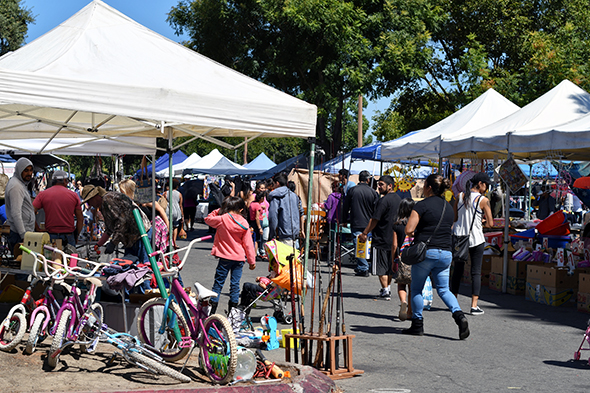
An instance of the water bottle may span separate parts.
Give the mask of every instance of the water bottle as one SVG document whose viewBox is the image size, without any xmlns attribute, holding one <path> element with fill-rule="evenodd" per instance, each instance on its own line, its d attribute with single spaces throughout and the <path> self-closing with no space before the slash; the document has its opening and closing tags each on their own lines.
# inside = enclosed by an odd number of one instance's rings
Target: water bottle
<svg viewBox="0 0 590 393">
<path fill-rule="evenodd" d="M 237 365 L 236 370 L 234 376 L 234 380 L 248 380 L 252 378 L 256 370 L 256 358 L 253 352 L 246 348 L 242 347 L 238 347 L 237 356 Z"/>
</svg>

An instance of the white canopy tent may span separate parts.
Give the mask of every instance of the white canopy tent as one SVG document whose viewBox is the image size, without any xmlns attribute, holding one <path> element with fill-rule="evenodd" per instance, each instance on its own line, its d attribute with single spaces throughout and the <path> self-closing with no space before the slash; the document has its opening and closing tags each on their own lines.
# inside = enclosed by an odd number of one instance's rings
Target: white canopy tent
<svg viewBox="0 0 590 393">
<path fill-rule="evenodd" d="M 459 156 L 475 158 L 491 158 L 495 155 L 501 154 L 505 157 L 510 151 L 515 158 L 529 159 L 545 157 L 560 146 L 565 147 L 572 143 L 577 144 L 577 141 L 559 141 L 552 140 L 536 130 L 544 130 L 548 131 L 555 127 L 580 118 L 590 112 L 590 94 L 569 81 L 565 80 L 558 85 L 537 99 L 510 115 L 501 120 L 463 135 L 452 135 L 443 139 L 441 143 L 441 155 L 444 157 Z M 528 132 L 532 137 L 527 139 L 520 137 L 517 145 L 522 154 L 513 148 L 510 135 L 527 135 Z"/>
<path fill-rule="evenodd" d="M 25 46 L 0 58 L 0 140 L 39 138 L 83 138 L 103 139 L 136 136 L 153 138 L 187 136 L 204 139 L 229 148 L 235 148 L 215 137 L 238 136 L 247 138 L 292 136 L 301 137 L 315 137 L 316 107 L 270 87 L 213 61 L 142 26 L 99 0 L 95 0 L 59 26 Z M 154 149 L 153 139 L 144 142 L 126 141 L 125 148 L 132 144 Z"/>
<path fill-rule="evenodd" d="M 388 161 L 407 159 L 424 158 L 438 160 L 439 158 L 441 140 L 451 136 L 457 137 L 493 123 L 517 111 L 519 107 L 504 97 L 493 89 L 489 89 L 470 103 L 449 116 L 428 128 L 405 135 L 400 138 L 381 144 L 381 158 Z"/>
<path fill-rule="evenodd" d="M 257 81 L 211 60 L 146 28 L 99 0 L 94 0 L 73 16 L 49 32 L 23 47 L 0 58 L 0 140 L 7 145 L 14 139 L 45 139 L 47 143 L 64 138 L 86 138 L 88 153 L 94 154 L 92 141 L 107 140 L 119 143 L 124 154 L 131 145 L 155 150 L 155 138 L 164 137 L 168 139 L 168 151 L 173 149 L 172 138 L 183 136 L 203 139 L 228 148 L 236 148 L 257 137 L 315 137 L 317 107 Z M 243 137 L 240 145 L 232 146 L 217 137 Z M 41 146 L 35 153 L 49 152 L 47 146 Z M 140 137 L 141 141 L 123 139 L 128 137 Z M 114 146 L 110 153 L 118 153 Z"/>
</svg>

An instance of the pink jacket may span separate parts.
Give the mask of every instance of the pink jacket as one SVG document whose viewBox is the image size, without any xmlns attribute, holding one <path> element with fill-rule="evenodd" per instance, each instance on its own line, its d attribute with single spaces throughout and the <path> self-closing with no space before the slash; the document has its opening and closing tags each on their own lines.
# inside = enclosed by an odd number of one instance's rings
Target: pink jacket
<svg viewBox="0 0 590 393">
<path fill-rule="evenodd" d="M 248 223 L 242 215 L 229 214 L 218 215 L 219 208 L 209 214 L 205 219 L 205 223 L 210 226 L 217 229 L 211 254 L 214 256 L 234 261 L 246 261 L 251 265 L 255 264 L 255 253 L 252 235 Z"/>
</svg>

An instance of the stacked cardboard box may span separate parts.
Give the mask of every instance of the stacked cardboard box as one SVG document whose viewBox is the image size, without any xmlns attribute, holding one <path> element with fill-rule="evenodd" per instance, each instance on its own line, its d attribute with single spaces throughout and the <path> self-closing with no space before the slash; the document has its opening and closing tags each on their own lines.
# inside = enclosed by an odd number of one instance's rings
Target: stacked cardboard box
<svg viewBox="0 0 590 393">
<path fill-rule="evenodd" d="M 484 255 L 482 260 L 481 281 L 481 286 L 487 286 L 489 285 L 491 266 L 491 261 L 492 255 Z M 472 281 L 471 276 L 471 262 L 470 257 L 465 264 L 464 272 L 461 278 L 461 283 L 471 285 Z"/>
<path fill-rule="evenodd" d="M 586 273 L 580 273 L 578 277 L 577 310 L 583 312 L 590 313 L 590 274 Z"/>
<path fill-rule="evenodd" d="M 525 288 L 527 269 L 527 265 L 532 264 L 541 264 L 537 262 L 523 261 L 519 261 L 509 258 L 508 260 L 507 289 L 507 293 L 518 295 L 525 295 Z M 503 275 L 503 256 L 491 256 L 491 268 L 489 286 L 491 290 L 502 291 Z"/>
<path fill-rule="evenodd" d="M 551 264 L 546 264 L 542 265 L 528 265 L 526 282 L 525 299 L 553 306 L 561 306 L 575 299 L 574 295 L 577 290 L 578 283 L 576 275 L 570 275 L 568 268 L 559 268 Z"/>
</svg>

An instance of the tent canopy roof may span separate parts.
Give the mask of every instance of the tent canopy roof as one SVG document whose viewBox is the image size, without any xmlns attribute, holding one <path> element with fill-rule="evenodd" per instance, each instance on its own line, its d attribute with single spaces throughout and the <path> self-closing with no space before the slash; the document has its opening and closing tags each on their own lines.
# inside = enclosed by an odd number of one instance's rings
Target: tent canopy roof
<svg viewBox="0 0 590 393">
<path fill-rule="evenodd" d="M 244 165 L 245 168 L 259 170 L 260 172 L 265 171 L 275 166 L 276 164 L 269 158 L 268 158 L 264 152 L 261 152 L 255 159 L 248 163 Z"/>
<path fill-rule="evenodd" d="M 590 113 L 590 94 L 568 80 L 564 80 L 558 85 L 543 95 L 514 113 L 496 122 L 463 135 L 444 137 L 441 146 L 441 154 L 446 157 L 453 156 L 464 156 L 482 158 L 492 158 L 494 154 L 506 155 L 509 147 L 516 158 L 529 159 L 544 158 L 552 151 L 574 147 L 581 149 L 590 147 L 590 136 L 578 135 L 582 140 L 563 138 L 559 138 L 558 134 L 549 132 Z M 577 158 L 571 155 L 564 158 L 573 159 Z M 521 140 L 516 143 L 519 135 Z"/>
<path fill-rule="evenodd" d="M 71 18 L 29 44 L 0 58 L 0 140 L 31 138 L 66 137 L 109 138 L 115 136 L 167 137 L 190 136 L 201 138 L 228 147 L 233 147 L 215 138 L 227 136 L 256 137 L 283 136 L 310 137 L 315 135 L 316 107 L 219 64 L 142 26 L 99 0 L 94 0 Z M 143 144 L 154 152 L 155 144 Z"/>
<path fill-rule="evenodd" d="M 489 89 L 470 103 L 449 116 L 428 128 L 410 133 L 392 141 L 383 143 L 381 150 L 383 160 L 395 160 L 411 158 L 422 158 L 439 159 L 441 139 L 445 140 L 450 137 L 459 137 L 475 130 L 493 123 L 517 111 L 519 107 L 504 97 L 493 89 Z"/>
</svg>

